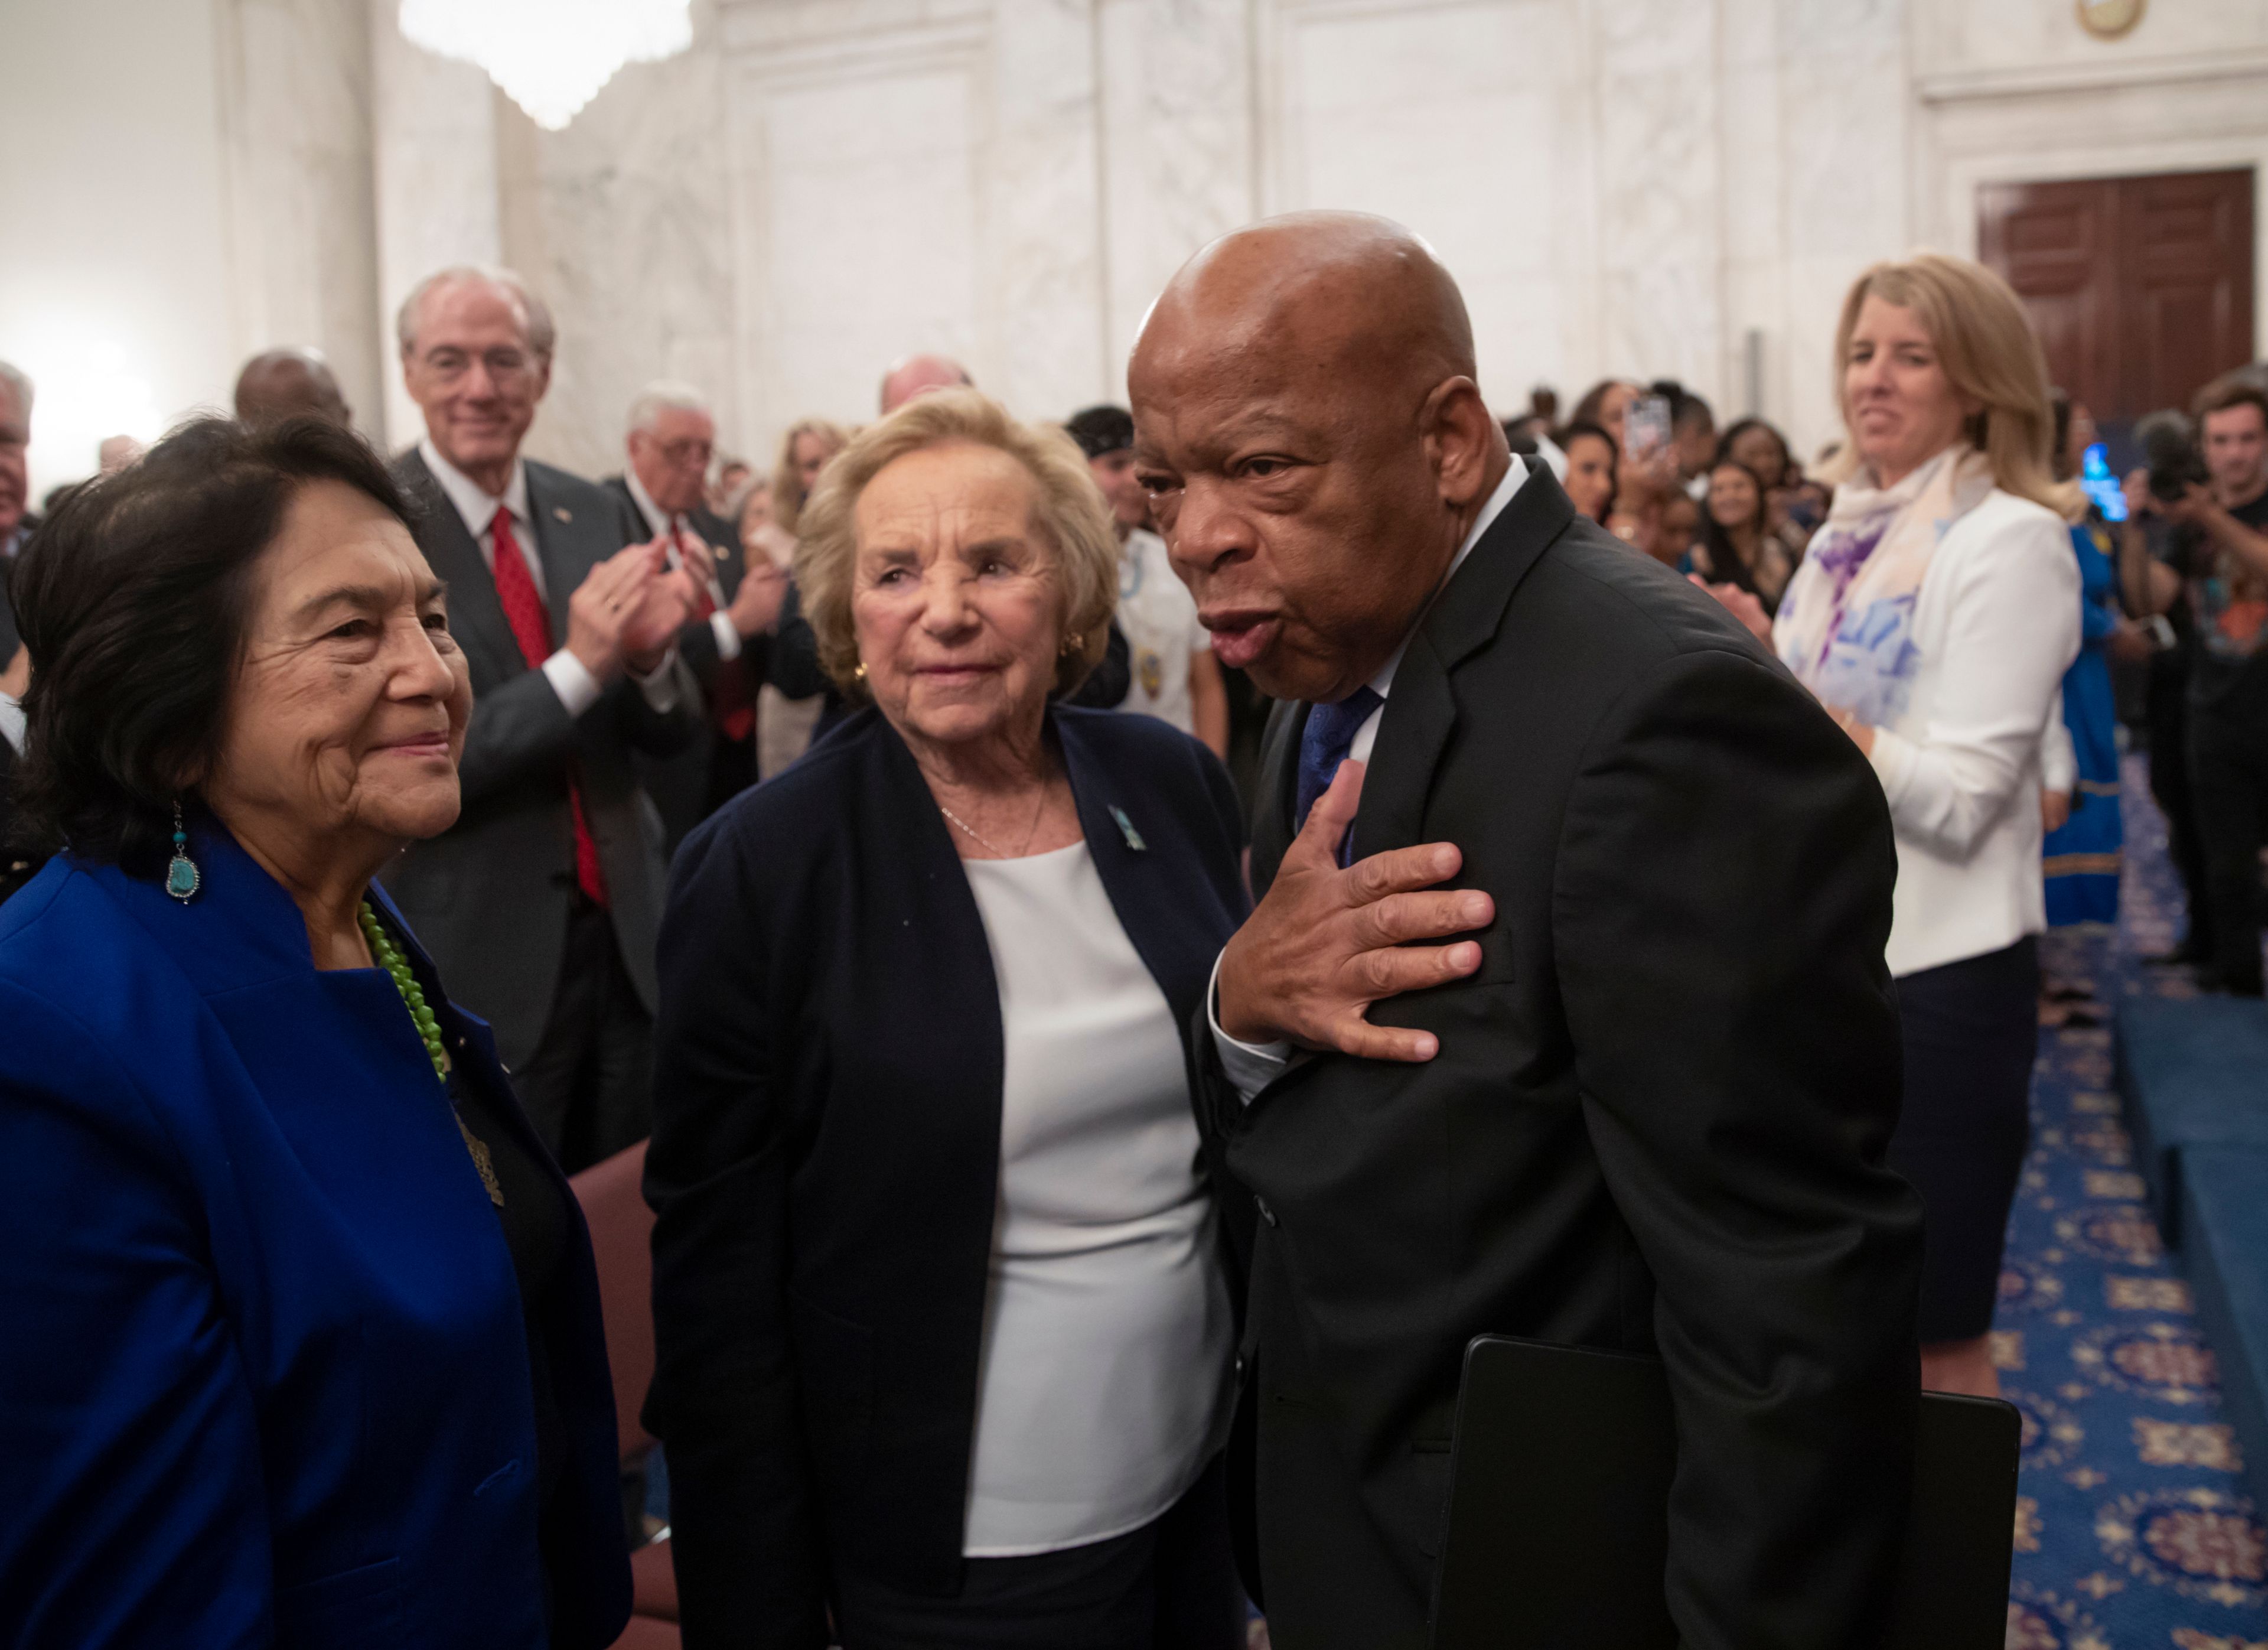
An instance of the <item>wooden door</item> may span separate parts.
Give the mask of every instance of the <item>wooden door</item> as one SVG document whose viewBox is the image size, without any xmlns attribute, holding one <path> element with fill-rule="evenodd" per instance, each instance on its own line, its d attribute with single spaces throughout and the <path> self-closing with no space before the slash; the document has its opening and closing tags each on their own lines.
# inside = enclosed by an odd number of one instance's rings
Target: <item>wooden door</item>
<svg viewBox="0 0 2268 1650">
<path fill-rule="evenodd" d="M 2209 379 L 2253 360 L 2253 171 L 2244 170 L 1984 186 L 1979 193 L 1981 254 L 2023 298 L 2041 335 L 2052 379 L 2086 404 L 2103 424 L 2124 423 L 2157 408 L 2185 405 Z"/>
</svg>

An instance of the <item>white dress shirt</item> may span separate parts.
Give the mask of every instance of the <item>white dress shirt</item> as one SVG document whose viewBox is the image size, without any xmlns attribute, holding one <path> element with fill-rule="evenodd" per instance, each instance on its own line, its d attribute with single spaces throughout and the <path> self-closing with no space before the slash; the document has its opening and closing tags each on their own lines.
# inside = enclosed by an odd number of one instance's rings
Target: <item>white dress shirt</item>
<svg viewBox="0 0 2268 1650">
<path fill-rule="evenodd" d="M 1016 1557 L 1104 1541 L 1149 1524 L 1182 1496 L 1226 1437 L 1233 1325 L 1226 1278 L 1215 1257 L 1214 1206 L 1197 1168 L 1200 1145 L 1174 1012 L 1122 926 L 1085 843 L 1014 859 L 963 861 L 997 969 L 1004 1052 L 998 1186 L 964 1525 L 965 1556 Z"/>
<path fill-rule="evenodd" d="M 448 461 L 428 436 L 418 443 L 419 454 L 464 522 L 493 577 L 495 560 L 494 518 L 499 507 L 510 512 L 512 533 L 538 595 L 549 607 L 549 594 L 529 507 L 524 462 L 515 460 L 504 497 L 496 497 Z M 605 688 L 578 657 L 562 645 L 542 663 L 541 669 L 569 716 L 578 718 L 599 702 Z M 676 703 L 673 649 L 650 677 L 629 672 L 656 713 L 668 713 Z"/>
<path fill-rule="evenodd" d="M 674 568 L 687 564 L 674 539 L 682 533 L 706 543 L 682 515 L 663 511 L 643 486 L 633 467 L 625 465 L 624 480 L 634 502 L 650 531 L 658 536 L 666 529 L 673 534 L 668 551 L 669 564 Z M 707 592 L 714 609 L 709 621 L 717 642 L 720 661 L 729 662 L 740 657 L 745 642 L 726 613 L 729 603 L 710 563 L 712 558 L 703 555 L 694 570 Z"/>
<path fill-rule="evenodd" d="M 1288 1042 L 1248 1044 L 1227 1035 L 1218 1020 L 1218 976 L 1220 960 L 1217 957 L 1207 999 L 1211 1028 L 1226 1073 L 1247 1101 L 1286 1068 L 1292 1052 Z M 1367 685 L 1382 701 L 1354 732 L 1348 759 L 1369 763 L 1394 679 L 1412 637 L 1431 609 L 1430 600 L 1411 629 Z M 1487 500 L 1456 552 L 1435 593 L 1446 589 L 1482 536 L 1500 515 L 1526 479 L 1528 470 L 1521 455 L 1511 456 L 1510 468 Z"/>
</svg>

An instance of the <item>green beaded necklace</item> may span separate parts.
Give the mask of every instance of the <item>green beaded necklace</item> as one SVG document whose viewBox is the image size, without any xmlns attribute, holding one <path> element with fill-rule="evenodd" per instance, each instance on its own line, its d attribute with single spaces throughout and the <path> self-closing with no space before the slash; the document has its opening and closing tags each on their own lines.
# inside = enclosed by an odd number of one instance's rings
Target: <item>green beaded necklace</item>
<svg viewBox="0 0 2268 1650">
<path fill-rule="evenodd" d="M 359 924 L 374 959 L 393 982 L 409 1012 L 438 1077 L 446 1087 L 451 1067 L 437 1020 L 405 956 L 381 924 L 367 900 L 359 906 Z M 472 1133 L 452 1104 L 452 1113 L 492 1204 L 501 1209 L 504 1201 L 489 1147 Z"/>
</svg>

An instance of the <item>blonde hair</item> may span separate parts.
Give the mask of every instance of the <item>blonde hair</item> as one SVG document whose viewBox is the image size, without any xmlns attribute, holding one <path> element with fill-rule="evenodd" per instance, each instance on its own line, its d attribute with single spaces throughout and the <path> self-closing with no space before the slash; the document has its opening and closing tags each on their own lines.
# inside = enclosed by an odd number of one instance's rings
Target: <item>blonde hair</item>
<svg viewBox="0 0 2268 1650">
<path fill-rule="evenodd" d="M 964 442 L 1004 452 L 1020 464 L 1035 482 L 1033 528 L 1052 553 L 1049 571 L 1058 594 L 1065 651 L 1058 660 L 1054 688 L 1067 693 L 1085 679 L 1107 652 L 1109 620 L 1117 599 L 1119 549 L 1111 514 L 1078 446 L 1062 431 L 1017 423 L 996 402 L 973 388 L 925 393 L 858 435 L 826 468 L 805 507 L 793 571 L 806 617 L 815 633 L 821 665 L 847 697 L 865 700 L 851 604 L 856 556 L 855 509 L 865 487 L 889 463 L 911 453 L 944 444 Z"/>
<path fill-rule="evenodd" d="M 850 432 L 831 421 L 818 416 L 806 416 L 791 424 L 782 438 L 779 459 L 773 470 L 774 523 L 789 534 L 797 534 L 801 512 L 806 501 L 795 451 L 799 441 L 804 435 L 817 435 L 839 453 L 850 441 Z"/>
<path fill-rule="evenodd" d="M 2001 276 L 1973 261 L 1926 252 L 1901 261 L 1878 262 L 1859 276 L 1845 300 L 1836 335 L 1833 368 L 1837 404 L 1845 422 L 1846 438 L 1823 477 L 1837 484 L 1856 473 L 1861 463 L 1850 421 L 1845 380 L 1850 344 L 1867 298 L 1914 311 L 1930 336 L 1947 377 L 1957 394 L 1982 404 L 1982 410 L 1965 422 L 1964 437 L 1987 459 L 1996 487 L 2071 518 L 2078 513 L 2080 494 L 2076 485 L 2055 481 L 2051 460 L 2055 417 L 2045 359 L 2037 335 L 2015 292 Z"/>
</svg>

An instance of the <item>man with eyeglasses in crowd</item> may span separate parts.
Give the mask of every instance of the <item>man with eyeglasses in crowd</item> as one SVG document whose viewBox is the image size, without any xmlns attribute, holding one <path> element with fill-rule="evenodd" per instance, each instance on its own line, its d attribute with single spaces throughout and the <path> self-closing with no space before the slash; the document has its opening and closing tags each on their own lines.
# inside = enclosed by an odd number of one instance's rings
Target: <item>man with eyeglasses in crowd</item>
<svg viewBox="0 0 2268 1650">
<path fill-rule="evenodd" d="M 714 452 L 715 420 L 705 397 L 692 385 L 664 380 L 649 385 L 632 402 L 629 415 L 624 471 L 605 483 L 630 505 L 649 534 L 665 540 L 671 564 L 688 571 L 698 593 L 693 615 L 678 637 L 679 652 L 703 690 L 710 733 L 675 757 L 639 757 L 637 769 L 662 814 L 670 854 L 695 825 L 757 778 L 755 748 L 756 690 L 764 681 L 770 635 L 778 620 L 786 588 L 786 574 L 766 555 L 747 564 L 736 527 L 709 507 L 706 475 Z"/>
<path fill-rule="evenodd" d="M 408 295 L 396 320 L 405 387 L 423 412 L 426 437 L 395 461 L 396 477 L 423 509 L 419 547 L 448 590 L 449 629 L 468 659 L 476 700 L 460 766 L 464 812 L 448 832 L 412 846 L 383 879 L 461 1001 L 488 1020 L 532 1122 L 570 1174 L 633 1144 L 650 1131 L 651 1033 L 656 995 L 654 948 L 666 868 L 657 818 L 634 773 L 632 752 L 666 757 L 698 738 L 703 724 L 699 689 L 678 656 L 677 638 L 698 604 L 698 589 L 621 495 L 519 453 L 550 376 L 556 329 L 543 303 L 510 270 L 460 266 L 429 276 Z"/>
</svg>

